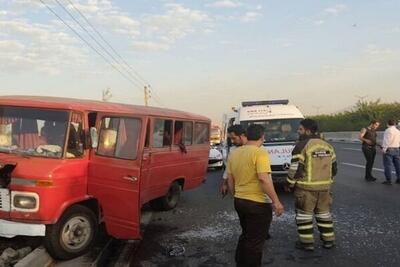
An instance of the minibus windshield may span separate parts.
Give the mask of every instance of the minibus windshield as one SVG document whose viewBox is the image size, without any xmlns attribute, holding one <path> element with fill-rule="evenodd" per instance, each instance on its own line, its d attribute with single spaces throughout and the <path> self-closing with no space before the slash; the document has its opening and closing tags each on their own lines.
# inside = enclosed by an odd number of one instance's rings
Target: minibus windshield
<svg viewBox="0 0 400 267">
<path fill-rule="evenodd" d="M 61 158 L 63 154 L 69 115 L 69 111 L 64 111 L 45 109 L 33 108 L 0 106 L 0 153 L 5 153 L 16 154 L 24 156 L 33 156 L 57 158 Z"/>
<path fill-rule="evenodd" d="M 284 142 L 292 142 L 298 140 L 298 135 L 297 130 L 302 119 L 300 117 L 299 119 L 295 118 L 296 119 L 279 119 L 271 120 L 249 121 L 242 121 L 241 124 L 246 130 L 249 125 L 255 124 L 262 125 L 265 129 L 265 143 Z"/>
</svg>

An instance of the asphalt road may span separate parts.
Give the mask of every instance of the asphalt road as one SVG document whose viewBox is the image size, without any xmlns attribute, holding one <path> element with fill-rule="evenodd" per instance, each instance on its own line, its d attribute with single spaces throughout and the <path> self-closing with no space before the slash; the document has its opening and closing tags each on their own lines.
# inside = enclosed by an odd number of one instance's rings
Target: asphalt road
<svg viewBox="0 0 400 267">
<path fill-rule="evenodd" d="M 337 239 L 337 247 L 331 250 L 325 250 L 320 247 L 317 229 L 315 233 L 317 247 L 313 253 L 296 250 L 293 245 L 297 237 L 294 218 L 293 196 L 279 190 L 279 195 L 285 206 L 285 214 L 279 218 L 274 217 L 270 231 L 272 238 L 265 243 L 263 265 L 272 266 L 400 266 L 400 185 L 395 184 L 390 186 L 380 184 L 384 179 L 381 155 L 377 155 L 374 173 L 379 181 L 369 183 L 364 181 L 364 161 L 359 145 L 353 144 L 335 143 L 335 147 L 338 155 L 339 171 L 333 188 L 334 196 L 333 209 Z M 222 174 L 220 171 L 210 171 L 205 184 L 199 188 L 183 193 L 179 206 L 175 210 L 167 212 L 154 212 L 152 218 L 145 231 L 144 238 L 135 252 L 131 265 L 135 267 L 168 266 L 234 266 L 234 251 L 240 231 L 239 222 L 233 207 L 233 200 L 229 197 L 222 199 L 218 193 L 218 188 Z"/>
</svg>

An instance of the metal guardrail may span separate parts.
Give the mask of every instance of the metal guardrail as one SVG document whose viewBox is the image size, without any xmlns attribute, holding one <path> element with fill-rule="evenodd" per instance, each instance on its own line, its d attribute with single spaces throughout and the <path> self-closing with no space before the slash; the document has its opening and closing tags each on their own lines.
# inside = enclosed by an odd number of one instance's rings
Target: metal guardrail
<svg viewBox="0 0 400 267">
<path fill-rule="evenodd" d="M 326 140 L 333 141 L 345 142 L 349 142 L 360 143 L 358 136 L 359 132 L 324 132 L 323 134 Z M 382 142 L 383 138 L 383 131 L 379 131 L 378 133 L 377 131 L 377 138 L 378 142 Z"/>
</svg>

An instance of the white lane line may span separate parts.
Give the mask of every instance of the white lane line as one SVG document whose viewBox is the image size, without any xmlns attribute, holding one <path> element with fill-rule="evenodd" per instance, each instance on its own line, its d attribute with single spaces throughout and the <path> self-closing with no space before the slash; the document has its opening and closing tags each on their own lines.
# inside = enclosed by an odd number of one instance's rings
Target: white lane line
<svg viewBox="0 0 400 267">
<path fill-rule="evenodd" d="M 357 164 L 347 163 L 341 162 L 343 163 L 339 163 L 341 164 L 350 166 L 355 167 L 361 168 L 365 169 L 365 166 Z M 373 170 L 383 172 L 385 171 L 382 169 L 377 168 L 373 168 Z"/>
<path fill-rule="evenodd" d="M 365 166 L 357 164 L 347 163 L 342 162 L 341 164 L 340 162 L 340 164 L 349 166 L 361 168 L 365 169 Z M 373 168 L 373 170 L 381 172 L 384 172 L 384 169 L 377 168 Z M 395 171 L 392 171 L 392 173 L 395 173 Z"/>
<path fill-rule="evenodd" d="M 361 152 L 362 150 L 361 149 L 351 148 L 342 148 L 342 150 L 347 150 Z"/>
</svg>

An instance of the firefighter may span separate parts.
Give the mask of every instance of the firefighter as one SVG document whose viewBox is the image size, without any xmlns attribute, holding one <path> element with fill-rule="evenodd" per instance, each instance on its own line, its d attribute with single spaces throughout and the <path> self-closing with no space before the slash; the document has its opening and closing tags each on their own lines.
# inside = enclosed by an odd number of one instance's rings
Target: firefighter
<svg viewBox="0 0 400 267">
<path fill-rule="evenodd" d="M 286 189 L 288 191 L 294 190 L 296 214 L 296 221 L 299 239 L 296 243 L 296 248 L 310 251 L 314 251 L 313 222 L 313 217 L 315 216 L 320 235 L 324 248 L 329 249 L 333 247 L 335 238 L 333 224 L 332 216 L 330 211 L 332 202 L 331 187 L 333 179 L 337 172 L 336 156 L 333 147 L 325 141 L 321 139 L 318 133 L 318 125 L 314 120 L 308 119 L 303 119 L 298 129 L 299 139 L 292 153 L 291 165 L 288 174 Z"/>
</svg>

